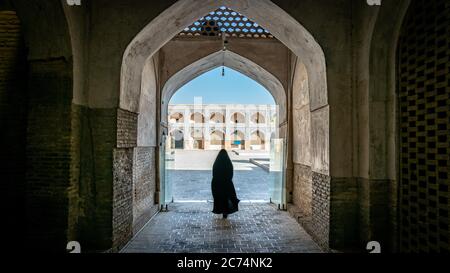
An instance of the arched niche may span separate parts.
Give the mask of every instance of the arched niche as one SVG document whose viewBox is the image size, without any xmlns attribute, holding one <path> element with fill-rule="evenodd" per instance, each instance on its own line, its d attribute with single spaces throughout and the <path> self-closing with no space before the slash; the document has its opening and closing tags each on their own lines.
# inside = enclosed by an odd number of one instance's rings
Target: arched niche
<svg viewBox="0 0 450 273">
<path fill-rule="evenodd" d="M 233 123 L 234 124 L 244 124 L 246 121 L 246 117 L 244 113 L 238 112 L 233 112 L 231 115 L 229 122 Z"/>
<path fill-rule="evenodd" d="M 178 112 L 171 114 L 169 118 L 169 122 L 174 123 L 184 123 L 184 115 L 181 113 Z"/>
<path fill-rule="evenodd" d="M 225 123 L 225 118 L 224 114 L 216 112 L 215 112 L 210 115 L 210 123 L 223 124 Z"/>
<path fill-rule="evenodd" d="M 266 123 L 266 117 L 263 113 L 259 112 L 255 113 L 251 116 L 251 122 L 255 123 L 256 124 L 262 124 Z"/>
<path fill-rule="evenodd" d="M 196 112 L 192 114 L 191 113 L 190 119 L 190 123 L 197 124 L 201 124 L 205 123 L 205 117 L 202 113 Z"/>
</svg>

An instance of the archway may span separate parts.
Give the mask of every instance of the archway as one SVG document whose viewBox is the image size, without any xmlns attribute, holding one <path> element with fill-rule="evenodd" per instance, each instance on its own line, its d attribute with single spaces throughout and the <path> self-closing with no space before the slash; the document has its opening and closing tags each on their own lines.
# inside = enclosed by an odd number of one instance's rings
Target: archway
<svg viewBox="0 0 450 273">
<path fill-rule="evenodd" d="M 184 133 L 180 130 L 175 130 L 170 133 L 170 140 L 169 140 L 171 144 L 171 149 L 184 149 Z"/>
<path fill-rule="evenodd" d="M 120 108 L 134 113 L 138 112 L 140 85 L 146 78 L 149 71 L 154 71 L 158 61 L 156 53 L 165 44 L 187 26 L 205 14 L 222 6 L 226 6 L 247 16 L 256 21 L 287 47 L 304 62 L 308 83 L 308 89 L 310 96 L 309 112 L 311 113 L 311 133 L 316 136 L 312 138 L 311 153 L 311 163 L 309 167 L 312 171 L 311 184 L 317 187 L 330 188 L 329 155 L 329 112 L 325 60 L 323 51 L 311 35 L 296 21 L 280 8 L 270 1 L 266 0 L 256 1 L 252 0 L 232 1 L 212 1 L 202 2 L 198 9 L 191 9 L 200 1 L 192 0 L 184 0 L 178 2 L 165 11 L 142 30 L 130 44 L 124 54 L 121 78 Z M 313 223 L 318 226 L 311 230 L 320 241 L 321 245 L 327 246 L 329 233 L 329 192 L 313 197 L 314 202 L 311 206 L 322 207 L 312 213 Z M 281 133 L 280 137 L 288 139 L 299 134 L 292 134 L 288 118 L 289 112 L 289 101 L 292 94 L 282 93 L 281 99 L 285 100 L 285 109 L 280 108 L 281 118 L 278 125 Z M 160 95 L 155 88 L 153 97 L 160 98 L 161 105 L 165 105 L 173 92 L 177 90 L 176 85 L 181 84 L 193 75 L 189 73 L 164 85 L 165 90 Z M 223 64 L 223 54 L 234 56 L 228 51 L 225 53 L 219 52 L 211 57 L 216 57 L 216 63 Z M 163 106 L 160 117 L 162 121 L 167 116 Z M 167 21 L 173 21 L 173 18 L 177 18 L 178 25 L 167 24 Z M 161 137 L 165 134 L 165 126 L 163 121 L 160 132 Z M 263 71 L 257 68 L 255 76 L 261 76 Z M 196 62 L 184 72 L 199 66 Z M 277 87 L 268 88 L 272 93 Z M 292 154 L 292 147 L 287 151 Z"/>
<path fill-rule="evenodd" d="M 193 124 L 201 124 L 205 123 L 205 118 L 203 114 L 196 112 L 197 113 L 193 113 L 190 117 L 190 123 Z"/>
<path fill-rule="evenodd" d="M 240 124 L 244 124 L 246 122 L 246 118 L 244 114 L 242 113 L 236 112 L 232 114 L 230 120 L 233 124 L 237 125 Z"/>
<path fill-rule="evenodd" d="M 192 128 L 191 131 L 191 136 L 193 143 L 192 148 L 195 150 L 203 150 L 205 147 L 205 140 L 204 136 L 203 131 L 202 129 L 198 129 Z"/>
<path fill-rule="evenodd" d="M 246 147 L 246 140 L 245 135 L 242 131 L 238 130 L 235 130 L 230 137 L 231 143 L 231 148 L 233 149 L 237 149 L 244 150 Z"/>
<path fill-rule="evenodd" d="M 241 201 L 246 202 L 255 201 L 263 206 L 270 202 L 270 187 L 272 176 L 268 167 L 270 163 L 270 155 L 268 151 L 250 150 L 250 132 L 255 126 L 249 122 L 250 113 L 261 112 L 277 115 L 275 101 L 271 93 L 256 81 L 237 71 L 227 68 L 226 77 L 221 76 L 221 69 L 217 68 L 197 77 L 177 91 L 169 102 L 169 114 L 175 109 L 190 116 L 194 113 L 202 114 L 205 118 L 205 123 L 200 123 L 190 127 L 191 132 L 198 131 L 198 138 L 192 137 L 193 145 L 189 145 L 184 152 L 175 151 L 167 165 L 167 172 L 165 182 L 167 188 L 172 188 L 175 204 L 185 201 L 204 201 L 210 198 L 210 185 L 199 181 L 209 181 L 212 167 L 218 150 L 225 148 L 231 157 L 234 170 L 234 181 L 237 193 Z M 203 138 L 205 140 L 204 150 L 200 151 L 195 145 L 196 141 L 201 146 Z M 271 127 L 259 124 L 258 126 L 267 130 L 275 131 L 277 126 Z M 191 104 L 191 100 L 202 101 L 202 104 Z M 183 182 L 186 177 L 191 178 L 189 183 Z M 186 192 L 192 192 L 190 199 L 186 196 Z M 169 131 L 175 126 L 169 123 Z"/>
<path fill-rule="evenodd" d="M 250 138 L 251 143 L 250 143 L 252 151 L 253 150 L 265 150 L 266 148 L 266 143 L 265 134 L 259 130 L 256 130 L 256 131 L 252 133 Z"/>
<path fill-rule="evenodd" d="M 221 124 L 225 123 L 225 118 L 224 114 L 220 113 L 213 113 L 210 118 L 210 122 L 213 123 L 217 124 Z"/>
<path fill-rule="evenodd" d="M 273 97 L 278 107 L 278 123 L 275 125 L 279 126 L 287 121 L 287 97 L 285 88 L 278 78 L 273 74 L 249 59 L 229 50 L 226 51 L 219 51 L 198 60 L 194 60 L 191 64 L 181 69 L 171 76 L 164 85 L 161 92 L 161 123 L 167 123 L 167 115 L 168 103 L 174 95 L 182 86 L 201 75 L 218 67 L 223 66 L 228 67 L 245 75 L 259 83 L 268 90 Z"/>
<path fill-rule="evenodd" d="M 266 119 L 264 115 L 262 113 L 258 112 L 254 114 L 253 114 L 251 118 L 251 121 L 256 124 L 262 124 L 266 123 Z"/>
<path fill-rule="evenodd" d="M 171 115 L 169 119 L 169 122 L 176 123 L 184 123 L 184 115 L 180 113 L 175 113 Z"/>
<path fill-rule="evenodd" d="M 210 141 L 210 149 L 214 150 L 218 150 L 226 148 L 225 147 L 225 134 L 224 132 L 219 130 L 214 130 L 216 131 L 211 132 Z"/>
</svg>

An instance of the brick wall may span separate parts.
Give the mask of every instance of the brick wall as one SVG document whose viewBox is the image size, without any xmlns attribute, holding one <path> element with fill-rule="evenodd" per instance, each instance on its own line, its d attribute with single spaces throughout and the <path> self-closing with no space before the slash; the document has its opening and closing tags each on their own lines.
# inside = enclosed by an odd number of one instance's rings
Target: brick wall
<svg viewBox="0 0 450 273">
<path fill-rule="evenodd" d="M 117 114 L 117 148 L 128 148 L 137 146 L 137 138 L 138 118 L 138 114 L 126 111 L 127 110 L 118 109 Z"/>
<path fill-rule="evenodd" d="M 449 70 L 450 45 L 450 1 L 433 1 L 417 0 L 412 2 L 404 22 L 399 41 L 398 54 L 398 116 L 399 189 L 399 222 L 400 248 L 401 252 L 418 253 L 450 253 L 450 220 L 449 216 L 450 200 L 450 76 Z"/>
<path fill-rule="evenodd" d="M 370 232 L 371 228 L 370 227 L 371 222 L 370 215 L 370 180 L 365 178 L 358 178 L 358 196 L 359 224 L 358 222 L 359 228 L 359 237 L 362 242 L 369 242 L 371 237 Z"/>
<path fill-rule="evenodd" d="M 314 172 L 312 174 L 312 223 L 313 229 L 311 234 L 317 243 L 322 247 L 326 249 L 329 247 L 330 217 L 330 185 L 331 181 L 329 176 L 328 176 Z"/>
<path fill-rule="evenodd" d="M 337 178 L 333 177 L 331 181 L 331 186 L 330 191 L 331 195 L 329 212 L 330 214 L 330 248 L 337 249 L 343 251 L 354 251 L 354 247 L 356 246 L 359 239 L 359 222 L 358 189 L 357 179 L 353 178 Z"/>
<path fill-rule="evenodd" d="M 381 243 L 384 252 L 397 252 L 397 227 L 397 195 L 396 182 L 389 180 L 371 180 L 364 178 L 357 178 L 358 204 L 358 213 L 359 223 L 358 221 L 359 243 L 354 244 L 361 249 L 365 249 L 367 242 L 372 241 L 377 241 Z"/>
<path fill-rule="evenodd" d="M 132 234 L 133 216 L 133 193 L 133 149 L 116 149 L 114 152 L 114 169 L 113 192 L 113 249 L 118 249 L 125 245 L 128 240 L 131 239 Z"/>
<path fill-rule="evenodd" d="M 27 184 L 27 204 L 28 234 L 35 244 L 29 247 L 44 248 L 50 251 L 64 251 L 67 241 L 68 197 L 67 191 L 70 179 L 71 151 L 71 121 L 72 79 L 70 73 L 72 69 L 72 65 L 63 59 L 56 59 L 47 61 L 30 62 L 30 85 L 34 91 L 29 93 L 29 104 L 27 144 L 27 170 L 26 174 Z"/>
<path fill-rule="evenodd" d="M 156 176 L 156 170 L 155 147 L 136 147 L 134 150 L 133 175 L 133 226 L 135 231 L 140 229 L 150 218 L 154 214 L 157 207 L 155 209 Z"/>
<path fill-rule="evenodd" d="M 79 240 L 78 233 L 78 217 L 80 214 L 80 181 L 81 159 L 81 155 L 80 151 L 81 145 L 81 139 L 80 134 L 82 127 L 82 120 L 81 118 L 83 110 L 83 107 L 72 105 L 72 115 L 71 128 L 72 132 L 71 137 L 71 160 L 70 181 L 70 185 L 68 189 L 68 202 L 69 206 L 68 227 L 67 238 L 68 236 L 68 241 L 75 241 Z"/>
<path fill-rule="evenodd" d="M 112 207 L 113 211 L 112 240 L 112 246 L 114 250 L 121 249 L 131 237 L 133 233 L 133 176 L 134 148 L 137 144 L 137 130 L 138 114 L 117 108 L 117 136 L 116 149 L 114 149 L 114 155 L 113 172 L 114 174 Z"/>
<path fill-rule="evenodd" d="M 331 224 L 330 210 L 331 194 L 331 177 L 311 171 L 311 167 L 299 164 L 294 164 L 293 179 L 293 203 L 288 205 L 288 211 L 303 227 L 323 249 L 328 250 L 330 247 L 330 236 L 333 236 L 330 232 Z"/>
<path fill-rule="evenodd" d="M 294 164 L 293 190 L 293 204 L 297 206 L 299 210 L 303 217 L 311 217 L 312 213 L 312 174 L 311 167 L 299 164 Z"/>
<path fill-rule="evenodd" d="M 113 170 L 113 151 L 116 143 L 117 109 L 90 109 L 84 106 L 72 105 L 72 160 L 70 186 L 68 191 L 69 205 L 68 236 L 70 240 L 76 240 L 80 242 L 84 250 L 95 252 L 110 249 L 112 244 Z"/>
<path fill-rule="evenodd" d="M 86 225 L 91 227 L 85 230 L 84 235 L 90 236 L 94 249 L 98 249 L 103 250 L 111 247 L 112 237 L 113 177 L 113 151 L 116 144 L 117 113 L 117 109 L 89 109 L 87 124 L 85 124 L 88 130 L 87 137 L 92 146 L 83 147 L 82 152 L 83 152 L 82 159 L 87 161 L 86 156 L 90 161 L 82 162 L 85 166 L 82 176 L 84 181 L 81 184 L 86 188 L 82 189 L 93 198 L 87 205 L 92 206 L 93 217 L 92 222 L 87 222 Z M 91 151 L 87 150 L 91 147 Z"/>
<path fill-rule="evenodd" d="M 119 109 L 117 111 L 117 148 L 114 153 L 114 175 L 113 216 L 113 249 L 120 249 L 130 239 L 134 232 L 140 229 L 157 211 L 158 207 L 155 203 L 156 181 L 156 168 L 155 147 L 137 147 L 137 132 L 138 114 Z"/>
<path fill-rule="evenodd" d="M 0 188 L 3 194 L 2 201 L 2 206 L 6 212 L 3 216 L 5 223 L 9 223 L 14 232 L 25 234 L 23 219 L 25 199 L 25 175 L 26 157 L 25 153 L 26 141 L 27 107 L 27 65 L 25 48 L 22 39 L 20 23 L 14 11 L 0 11 L 0 131 L 0 143 L 2 144 L 0 154 L 0 175 L 1 179 Z"/>
</svg>

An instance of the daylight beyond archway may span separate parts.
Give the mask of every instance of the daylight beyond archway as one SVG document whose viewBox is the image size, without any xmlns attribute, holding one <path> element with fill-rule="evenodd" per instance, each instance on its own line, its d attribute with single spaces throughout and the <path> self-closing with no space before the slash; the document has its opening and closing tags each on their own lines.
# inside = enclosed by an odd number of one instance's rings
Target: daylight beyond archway
<svg viewBox="0 0 450 273">
<path fill-rule="evenodd" d="M 271 147 L 277 135 L 278 108 L 274 99 L 268 90 L 255 81 L 240 73 L 228 67 L 218 67 L 192 80 L 177 91 L 170 101 L 168 108 L 168 129 L 169 133 L 166 143 L 166 182 L 169 190 L 168 197 L 175 202 L 199 202 L 212 201 L 211 187 L 212 171 L 214 161 L 220 149 L 226 149 L 233 163 L 234 171 L 234 181 L 238 198 L 244 202 L 271 202 L 271 190 L 274 186 L 277 176 L 271 167 L 274 163 L 273 155 L 271 161 Z"/>
</svg>

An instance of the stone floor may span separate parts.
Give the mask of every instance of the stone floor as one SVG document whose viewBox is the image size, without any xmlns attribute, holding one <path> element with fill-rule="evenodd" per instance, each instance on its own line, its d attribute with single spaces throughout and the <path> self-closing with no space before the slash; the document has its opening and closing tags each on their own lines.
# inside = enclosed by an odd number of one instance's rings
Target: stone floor
<svg viewBox="0 0 450 273">
<path fill-rule="evenodd" d="M 156 215 L 135 237 L 121 252 L 128 253 L 317 253 L 322 251 L 296 221 L 285 212 L 278 211 L 270 204 L 241 203 L 239 212 L 230 216 L 226 221 L 220 216 L 211 213 L 212 203 L 174 203 L 169 208 L 169 212 L 162 212 Z"/>
<path fill-rule="evenodd" d="M 272 205 L 260 201 L 268 202 L 275 174 L 266 171 L 249 161 L 250 158 L 267 158 L 268 154 L 260 153 L 255 154 L 247 153 L 236 154 L 229 151 L 235 169 L 234 183 L 239 199 L 245 201 L 240 204 L 240 211 L 225 220 L 219 215 L 211 214 L 212 202 L 205 202 L 212 199 L 210 186 L 212 173 L 211 169 L 218 151 L 187 151 L 177 150 L 170 154 L 167 166 L 167 180 L 172 182 L 172 194 L 176 202 L 170 205 L 169 212 L 161 212 L 152 219 L 122 251 L 128 253 L 290 253 L 299 253 L 322 252 L 310 237 L 288 213 L 276 210 Z"/>
</svg>

